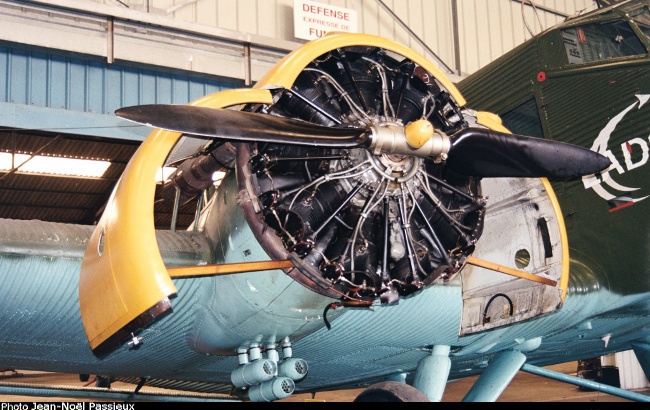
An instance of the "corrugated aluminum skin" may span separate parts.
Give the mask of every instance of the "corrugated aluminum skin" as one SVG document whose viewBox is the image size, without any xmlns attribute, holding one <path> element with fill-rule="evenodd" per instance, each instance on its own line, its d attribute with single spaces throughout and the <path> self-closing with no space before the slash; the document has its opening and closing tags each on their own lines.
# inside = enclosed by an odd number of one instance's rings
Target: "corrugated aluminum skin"
<svg viewBox="0 0 650 410">
<path fill-rule="evenodd" d="M 309 377 L 298 385 L 302 391 L 318 387 L 348 385 L 359 379 L 379 379 L 390 374 L 413 371 L 419 360 L 429 354 L 432 344 L 446 344 L 452 347 L 452 379 L 479 373 L 492 354 L 537 337 L 543 336 L 542 347 L 528 355 L 530 363 L 539 364 L 573 360 L 627 347 L 645 331 L 638 327 L 637 317 L 620 308 L 633 301 L 645 307 L 647 295 L 620 297 L 602 288 L 586 273 L 573 274 L 565 305 L 561 310 L 544 318 L 515 325 L 508 328 L 462 338 L 458 337 L 458 324 L 460 320 L 460 287 L 456 284 L 429 287 L 412 297 L 403 299 L 398 306 L 377 306 L 374 310 L 345 308 L 343 314 L 332 322 L 332 331 L 323 328 L 294 343 L 294 356 L 306 359 L 310 366 Z M 173 312 L 141 333 L 144 344 L 137 351 L 124 346 L 103 361 L 95 358 L 90 351 L 80 319 L 77 293 L 79 257 L 91 228 L 34 222 L 2 220 L 0 225 L 3 247 L 0 259 L 0 320 L 0 363 L 18 368 L 131 376 L 138 374 L 160 378 L 228 383 L 231 371 L 237 366 L 237 358 L 199 354 L 190 349 L 187 338 L 196 314 L 194 307 L 199 301 L 213 297 L 204 291 L 213 288 L 206 279 L 177 280 L 178 296 L 174 300 Z M 200 237 L 190 233 L 177 234 L 163 233 L 159 240 L 167 260 L 172 253 L 184 263 L 198 263 L 201 258 L 207 258 Z M 606 350 L 600 337 L 615 325 L 617 331 Z M 34 244 L 42 242 L 50 254 L 31 246 L 32 251 L 16 249 L 28 242 Z M 595 312 L 608 312 L 598 317 L 590 318 Z M 193 252 L 199 245 L 199 256 Z M 590 326 L 583 326 L 588 317 Z"/>
<path fill-rule="evenodd" d="M 505 54 L 502 58 L 514 62 L 512 64 L 489 65 L 481 70 L 477 75 L 470 76 L 458 84 L 468 102 L 467 107 L 493 112 L 501 112 L 497 109 L 505 105 L 509 106 L 517 105 L 525 101 L 530 93 L 530 89 L 521 86 L 529 82 L 533 87 L 533 80 L 540 70 L 535 70 L 540 66 L 538 51 L 534 41 L 530 41 Z M 498 90 L 498 93 L 482 93 L 484 89 Z"/>
<path fill-rule="evenodd" d="M 192 318 L 191 314 L 171 315 L 166 319 L 164 328 L 153 326 L 142 333 L 143 341 L 149 345 L 146 354 L 138 355 L 126 348 L 114 353 L 110 361 L 101 361 L 93 355 L 88 345 L 80 318 L 78 296 L 78 275 L 81 259 L 93 227 L 26 221 L 0 220 L 0 297 L 2 301 L 0 315 L 0 348 L 3 363 L 13 363 L 12 367 L 27 369 L 72 369 L 80 363 L 87 373 L 94 374 L 99 369 L 118 375 L 148 374 L 153 369 L 158 368 L 168 375 L 183 367 L 184 361 L 213 363 L 224 359 L 203 356 L 189 350 L 184 336 Z M 158 237 L 161 252 L 171 265 L 188 265 L 209 262 L 211 254 L 204 238 L 198 234 L 162 232 Z M 180 281 L 176 285 L 182 297 L 174 300 L 174 311 L 192 312 L 192 305 L 204 280 Z"/>
</svg>

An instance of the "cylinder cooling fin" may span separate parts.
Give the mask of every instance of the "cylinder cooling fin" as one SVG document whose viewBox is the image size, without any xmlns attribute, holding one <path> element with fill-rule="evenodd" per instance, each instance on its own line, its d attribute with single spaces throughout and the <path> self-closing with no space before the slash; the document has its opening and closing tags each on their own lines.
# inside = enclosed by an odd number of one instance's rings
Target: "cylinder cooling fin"
<svg viewBox="0 0 650 410">
<path fill-rule="evenodd" d="M 445 166 L 445 155 L 422 157 L 382 152 L 366 148 L 330 148 L 326 146 L 288 145 L 258 142 L 237 144 L 236 166 L 242 207 L 254 234 L 269 254 L 276 259 L 291 259 L 298 268 L 286 272 L 316 292 L 339 298 L 345 303 L 355 305 L 369 304 L 378 298 L 384 303 L 392 303 L 439 280 L 449 280 L 461 269 L 482 233 L 485 207 L 479 179 L 457 173 Z M 474 122 L 471 112 L 461 110 L 446 88 L 421 66 L 394 52 L 372 46 L 351 46 L 330 51 L 318 57 L 305 67 L 290 88 L 272 88 L 273 104 L 248 104 L 243 110 L 304 121 L 333 128 L 403 127 L 424 119 L 443 134 L 452 135 Z"/>
</svg>

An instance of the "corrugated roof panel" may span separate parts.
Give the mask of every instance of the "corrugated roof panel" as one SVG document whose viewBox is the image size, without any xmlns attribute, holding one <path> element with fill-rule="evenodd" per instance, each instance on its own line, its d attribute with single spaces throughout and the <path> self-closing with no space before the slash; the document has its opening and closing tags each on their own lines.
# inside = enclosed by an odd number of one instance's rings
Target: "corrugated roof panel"
<svg viewBox="0 0 650 410">
<path fill-rule="evenodd" d="M 63 155 L 71 157 L 84 158 L 93 158 L 104 159 L 117 162 L 127 162 L 138 147 L 139 144 L 129 143 L 108 142 L 104 140 L 100 141 L 92 139 L 72 136 L 65 136 L 53 143 L 49 143 L 53 140 L 53 136 L 18 133 L 14 136 L 10 133 L 0 134 L 0 151 L 9 152 L 14 151 L 32 154 L 43 148 L 39 155 Z"/>
<path fill-rule="evenodd" d="M 22 206 L 39 207 L 43 207 L 83 209 L 93 209 L 97 200 L 97 196 L 92 194 L 60 192 L 52 192 L 44 193 L 36 191 L 20 191 L 8 190 L 3 193 L 3 204 L 7 206 Z"/>
<path fill-rule="evenodd" d="M 104 179 L 90 178 L 62 177 L 48 177 L 37 174 L 30 174 L 16 173 L 2 181 L 6 183 L 2 189 L 34 190 L 46 193 L 51 192 L 72 192 L 95 193 L 110 191 L 117 180 L 112 178 L 102 178 Z"/>
</svg>

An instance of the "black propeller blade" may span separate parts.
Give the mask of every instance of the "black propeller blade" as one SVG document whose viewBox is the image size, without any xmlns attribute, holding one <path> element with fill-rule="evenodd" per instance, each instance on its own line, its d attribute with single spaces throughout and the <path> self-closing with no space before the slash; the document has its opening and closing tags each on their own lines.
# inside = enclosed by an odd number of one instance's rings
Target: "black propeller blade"
<svg viewBox="0 0 650 410">
<path fill-rule="evenodd" d="M 316 145 L 337 148 L 347 148 L 363 146 L 367 139 L 367 130 L 358 128 L 337 128 L 321 126 L 302 121 L 255 113 L 184 105 L 145 105 L 122 108 L 115 111 L 116 115 L 125 119 L 154 127 L 198 136 L 217 137 L 233 140 L 256 142 L 282 143 L 300 145 Z"/>
<path fill-rule="evenodd" d="M 194 135 L 244 141 L 317 146 L 340 148 L 369 147 L 373 138 L 378 138 L 370 128 L 341 128 L 320 126 L 303 121 L 257 113 L 183 105 L 143 105 L 123 108 L 115 112 L 119 117 L 158 128 Z M 536 177 L 573 178 L 596 173 L 606 169 L 611 163 L 606 157 L 587 149 L 565 143 L 504 133 L 482 128 L 466 128 L 451 137 L 451 145 L 446 164 L 453 170 L 462 174 L 479 177 Z"/>
<path fill-rule="evenodd" d="M 571 178 L 594 174 L 603 170 L 612 165 L 609 159 L 593 151 L 573 145 L 560 142 L 505 133 L 479 128 L 468 128 L 460 131 L 451 138 L 452 143 L 446 164 L 453 170 L 462 174 L 480 177 L 538 177 Z"/>
</svg>

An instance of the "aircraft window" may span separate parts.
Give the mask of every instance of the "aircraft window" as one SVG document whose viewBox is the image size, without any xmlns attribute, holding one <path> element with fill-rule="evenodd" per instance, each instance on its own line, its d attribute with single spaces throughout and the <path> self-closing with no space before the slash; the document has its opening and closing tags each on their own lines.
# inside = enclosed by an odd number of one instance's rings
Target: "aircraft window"
<svg viewBox="0 0 650 410">
<path fill-rule="evenodd" d="M 563 38 L 569 64 L 578 64 L 621 57 L 646 54 L 647 51 L 628 23 L 623 19 L 591 24 L 562 30 Z"/>
<path fill-rule="evenodd" d="M 544 138 L 542 126 L 540 119 L 536 102 L 534 97 L 511 110 L 501 116 L 504 126 L 512 132 L 517 134 L 540 138 Z"/>
<path fill-rule="evenodd" d="M 632 19 L 640 29 L 646 36 L 646 37 L 650 39 L 650 11 L 648 8 L 644 8 L 631 15 Z"/>
</svg>

